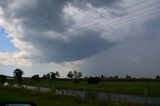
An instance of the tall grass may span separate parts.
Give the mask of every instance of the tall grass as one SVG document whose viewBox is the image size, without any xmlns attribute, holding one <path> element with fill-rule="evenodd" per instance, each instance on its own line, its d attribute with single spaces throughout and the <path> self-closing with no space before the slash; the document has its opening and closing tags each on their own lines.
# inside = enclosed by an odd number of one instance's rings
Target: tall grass
<svg viewBox="0 0 160 106">
<path fill-rule="evenodd" d="M 85 87 L 87 90 L 94 91 L 98 91 L 109 92 L 120 93 L 133 95 L 140 96 L 144 96 L 144 89 L 147 89 L 148 91 L 148 96 L 153 97 L 160 97 L 160 83 L 158 82 L 151 81 L 149 82 L 143 82 L 137 81 L 139 82 L 132 81 L 126 82 L 128 81 L 123 82 L 111 81 L 101 81 L 100 83 L 96 84 L 89 84 L 85 81 L 81 81 L 80 83 L 76 84 L 71 81 L 67 80 L 56 80 L 52 82 L 50 81 L 35 81 L 29 80 L 25 81 L 24 79 L 24 84 L 26 83 L 30 85 L 38 86 L 51 87 L 53 84 L 54 86 L 55 87 L 61 89 L 61 88 L 70 89 L 74 89 L 83 90 Z"/>
<path fill-rule="evenodd" d="M 128 102 L 121 102 L 123 101 L 115 102 L 103 100 L 99 100 L 95 98 L 91 97 L 89 97 L 88 96 L 87 101 L 77 96 L 78 97 L 68 96 L 61 96 L 57 95 L 52 92 L 41 92 L 37 90 L 29 90 L 22 88 L 16 88 L 4 87 L 0 86 L 0 100 L 3 101 L 27 101 L 36 103 L 39 106 L 142 106 L 144 105 L 135 104 Z"/>
</svg>

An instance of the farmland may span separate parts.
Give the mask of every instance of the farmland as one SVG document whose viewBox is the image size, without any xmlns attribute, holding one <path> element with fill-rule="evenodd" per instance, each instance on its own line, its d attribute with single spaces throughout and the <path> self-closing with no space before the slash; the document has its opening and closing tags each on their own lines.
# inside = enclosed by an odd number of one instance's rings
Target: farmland
<svg viewBox="0 0 160 106">
<path fill-rule="evenodd" d="M 145 106 L 142 104 L 137 104 L 125 101 L 126 102 L 122 101 L 115 102 L 104 100 L 99 100 L 91 98 L 87 98 L 89 99 L 86 101 L 81 98 L 77 97 L 67 96 L 61 96 L 57 95 L 52 92 L 42 92 L 35 90 L 28 90 L 21 88 L 14 88 L 4 87 L 0 86 L 0 100 L 3 101 L 29 101 L 37 104 L 37 106 L 76 106 L 74 105 L 79 106 Z M 146 105 L 149 106 L 153 106 L 151 105 Z"/>
<path fill-rule="evenodd" d="M 73 83 L 73 81 L 67 80 L 56 80 L 52 82 L 50 81 L 38 81 L 26 80 L 28 81 L 24 81 L 24 84 L 32 85 L 36 86 L 51 87 L 54 85 L 55 88 L 64 89 L 70 89 L 83 90 L 84 88 L 91 91 L 101 91 L 106 92 L 119 93 L 133 95 L 140 96 L 144 96 L 144 89 L 147 89 L 149 98 L 150 97 L 160 97 L 160 83 L 155 81 L 148 81 L 150 82 L 144 81 L 112 81 L 101 81 L 97 84 L 89 84 L 85 81 L 81 81 L 80 83 Z"/>
</svg>

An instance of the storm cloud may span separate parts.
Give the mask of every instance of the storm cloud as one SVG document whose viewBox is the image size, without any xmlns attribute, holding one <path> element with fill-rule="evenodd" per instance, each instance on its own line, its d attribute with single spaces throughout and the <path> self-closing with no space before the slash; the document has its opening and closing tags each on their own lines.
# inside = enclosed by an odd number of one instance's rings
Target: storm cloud
<svg viewBox="0 0 160 106">
<path fill-rule="evenodd" d="M 24 1 L 22 0 L 20 4 L 17 0 L 13 0 L 12 2 L 2 0 L 3 8 L 2 8 L 5 13 L 4 15 L 5 19 L 11 23 L 11 24 L 20 25 L 21 28 L 23 33 L 19 39 L 20 40 L 28 43 L 32 45 L 33 48 L 35 48 L 35 52 L 38 48 L 39 53 L 35 55 L 34 52 L 30 52 L 30 55 L 27 57 L 34 61 L 41 62 L 63 62 L 79 60 L 87 58 L 92 56 L 111 47 L 117 43 L 112 41 L 103 39 L 100 35 L 102 34 L 101 32 L 95 29 L 95 30 L 86 29 L 84 30 L 79 30 L 76 33 L 74 27 L 72 32 L 68 31 L 72 29 L 71 25 L 72 26 L 76 24 L 74 19 L 65 19 L 65 15 L 64 11 L 65 7 L 69 4 L 75 4 L 75 0 L 71 1 L 63 0 L 64 1 L 56 0 L 47 0 L 47 2 L 43 0 L 36 0 L 33 2 L 29 0 L 30 1 Z M 86 4 L 90 3 L 92 5 L 98 7 L 103 5 L 105 4 L 100 2 L 97 6 L 95 1 L 80 1 L 81 2 L 80 4 L 78 0 L 79 6 L 83 3 Z M 113 0 L 114 1 L 108 0 L 110 1 L 105 2 L 106 5 L 111 6 L 113 5 L 113 9 L 116 4 L 114 3 L 117 1 Z M 67 41 L 62 38 L 66 37 Z M 82 6 L 81 9 L 83 9 Z M 7 6 L 5 5 L 8 4 Z"/>
<path fill-rule="evenodd" d="M 27 64 L 31 65 L 38 64 L 60 64 L 56 67 L 62 67 L 67 64 L 70 69 L 77 69 L 82 72 L 96 75 L 104 73 L 110 75 L 120 74 L 118 75 L 132 74 L 138 76 L 146 72 L 145 76 L 150 75 L 154 76 L 155 74 L 160 73 L 159 68 L 160 70 L 160 50 L 159 52 L 160 42 L 159 30 L 160 26 L 159 9 L 160 4 L 157 0 L 140 2 L 137 0 L 133 1 L 125 0 L 0 0 L 0 27 L 4 29 L 7 35 L 11 40 L 14 45 L 20 51 L 15 51 L 11 53 L 1 53 L 0 59 L 6 60 L 4 61 L 6 62 L 0 61 L 1 64 Z M 7 60 L 14 60 L 11 62 Z M 19 62 L 14 62 L 15 60 Z"/>
<path fill-rule="evenodd" d="M 51 62 L 56 61 L 54 62 L 59 62 L 70 61 L 79 60 L 93 56 L 93 55 L 98 53 L 104 50 L 108 49 L 114 45 L 116 44 L 109 41 L 105 41 L 107 40 L 100 38 L 102 37 L 96 36 L 99 34 L 95 32 L 87 32 L 89 33 L 84 33 L 83 36 L 77 36 L 73 37 L 68 41 L 61 40 L 48 38 L 44 36 L 35 38 L 37 40 L 33 40 L 31 39 L 28 41 L 32 41 L 33 44 L 35 44 L 36 48 L 40 48 L 41 49 L 41 53 L 38 60 L 42 62 L 42 61 Z M 44 57 L 41 57 L 42 56 Z"/>
</svg>

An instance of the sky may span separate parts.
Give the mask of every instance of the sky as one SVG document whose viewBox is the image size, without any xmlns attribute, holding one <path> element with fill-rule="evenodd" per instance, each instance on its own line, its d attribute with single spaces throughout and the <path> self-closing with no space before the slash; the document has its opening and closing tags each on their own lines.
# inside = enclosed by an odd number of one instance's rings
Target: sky
<svg viewBox="0 0 160 106">
<path fill-rule="evenodd" d="M 124 78 L 127 74 L 133 77 L 155 77 L 156 75 L 160 75 L 160 4 L 159 0 L 107 0 L 0 0 L 0 74 L 3 74 L 12 76 L 15 69 L 19 68 L 23 70 L 25 74 L 24 76 L 31 76 L 38 73 L 41 76 L 50 72 L 59 71 L 61 77 L 65 77 L 70 70 L 76 70 L 80 72 L 85 76 L 98 76 L 102 75 L 109 76 L 113 76 L 117 75 Z"/>
<path fill-rule="evenodd" d="M 7 52 L 11 52 L 16 50 L 18 49 L 14 47 L 14 43 L 13 45 L 9 38 L 8 39 L 3 28 L 0 28 L 0 51 Z"/>
</svg>

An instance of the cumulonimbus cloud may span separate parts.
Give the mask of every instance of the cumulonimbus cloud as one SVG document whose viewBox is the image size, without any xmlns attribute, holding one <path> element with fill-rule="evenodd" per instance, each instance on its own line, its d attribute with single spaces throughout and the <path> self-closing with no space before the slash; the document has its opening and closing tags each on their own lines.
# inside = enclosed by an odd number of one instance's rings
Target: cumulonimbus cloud
<svg viewBox="0 0 160 106">
<path fill-rule="evenodd" d="M 1 0 L 1 8 L 4 14 L 2 16 L 1 20 L 5 21 L 4 23 L 11 27 L 14 26 L 15 31 L 17 25 L 20 33 L 10 33 L 8 34 L 12 35 L 10 39 L 17 39 L 12 41 L 19 49 L 28 53 L 28 58 L 35 61 L 40 62 L 62 62 L 79 60 L 87 58 L 99 53 L 104 50 L 106 50 L 116 44 L 116 43 L 109 40 L 103 39 L 101 36 L 101 32 L 97 29 L 90 29 L 89 27 L 81 30 L 76 31 L 72 26 L 76 25 L 74 18 L 66 19 L 66 15 L 65 10 L 68 4 L 75 5 L 76 1 L 71 1 L 63 0 L 65 1 L 53 0 L 49 0 L 45 1 L 41 0 L 34 0 L 36 1 L 28 0 L 29 1 L 22 0 L 20 3 L 18 0 L 8 1 Z M 99 8 L 100 5 L 106 4 L 106 6 L 115 8 L 118 3 L 114 0 L 103 3 L 100 2 L 97 6 L 96 3 L 98 1 L 91 1 L 83 1 L 77 2 L 78 5 L 89 4 L 93 6 L 92 8 Z M 27 45 L 22 46 L 17 44 L 17 41 L 22 42 Z M 90 22 L 90 19 L 86 19 L 86 21 Z M 77 26 L 79 27 L 83 26 L 83 24 Z M 6 32 L 9 31 L 6 26 Z M 69 13 L 68 16 L 73 17 Z M 62 38 L 66 37 L 67 40 Z M 70 33 L 69 30 L 73 30 Z M 52 34 L 47 32 L 53 32 Z M 97 15 L 98 13 L 94 14 Z M 77 20 L 80 21 L 82 20 Z"/>
</svg>

